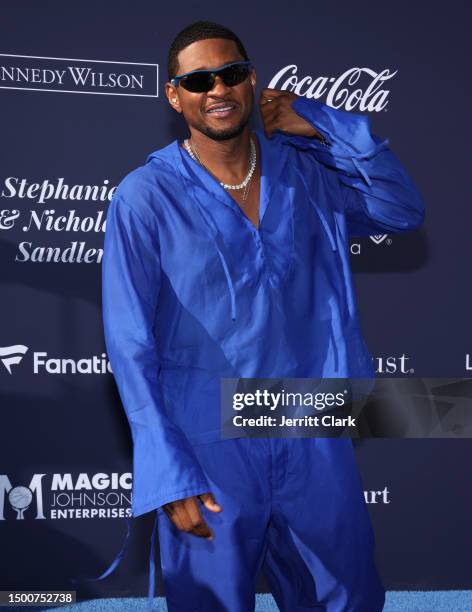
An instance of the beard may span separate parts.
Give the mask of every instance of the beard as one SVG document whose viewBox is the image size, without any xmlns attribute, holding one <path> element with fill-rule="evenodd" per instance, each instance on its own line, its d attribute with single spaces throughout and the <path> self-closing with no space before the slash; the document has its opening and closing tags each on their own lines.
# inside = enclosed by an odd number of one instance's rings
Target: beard
<svg viewBox="0 0 472 612">
<path fill-rule="evenodd" d="M 248 122 L 249 118 L 245 118 L 240 121 L 238 125 L 232 127 L 220 129 L 216 129 L 212 128 L 207 125 L 203 125 L 195 126 L 194 127 L 211 139 L 217 141 L 222 141 L 231 139 L 236 137 L 241 134 Z"/>
<path fill-rule="evenodd" d="M 237 125 L 226 128 L 216 129 L 204 123 L 191 123 L 192 127 L 213 140 L 220 141 L 228 140 L 236 137 L 240 135 L 248 123 L 249 121 L 251 109 L 249 107 L 247 114 L 243 116 Z"/>
</svg>

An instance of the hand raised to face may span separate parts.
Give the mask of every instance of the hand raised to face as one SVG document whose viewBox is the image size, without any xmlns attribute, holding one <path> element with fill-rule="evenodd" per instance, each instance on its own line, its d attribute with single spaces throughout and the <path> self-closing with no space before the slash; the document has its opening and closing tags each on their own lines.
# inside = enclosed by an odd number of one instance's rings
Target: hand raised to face
<svg viewBox="0 0 472 612">
<path fill-rule="evenodd" d="M 299 115 L 295 111 L 291 106 L 292 102 L 299 97 L 292 92 L 285 91 L 274 89 L 266 88 L 261 91 L 259 102 L 259 107 L 266 135 L 270 139 L 274 130 L 280 130 L 290 134 L 309 137 L 320 136 L 316 129 L 309 123 Z"/>
</svg>

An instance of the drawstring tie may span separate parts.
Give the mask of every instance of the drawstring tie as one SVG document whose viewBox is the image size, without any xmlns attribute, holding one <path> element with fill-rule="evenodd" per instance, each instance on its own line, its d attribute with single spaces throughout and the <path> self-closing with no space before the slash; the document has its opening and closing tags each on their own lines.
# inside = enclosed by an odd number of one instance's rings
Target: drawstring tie
<svg viewBox="0 0 472 612">
<path fill-rule="evenodd" d="M 71 582 L 74 584 L 81 584 L 86 582 L 102 580 L 111 574 L 118 566 L 125 554 L 130 538 L 133 517 L 127 517 L 127 532 L 124 541 L 120 550 L 107 569 L 102 574 L 97 577 L 92 577 L 80 579 L 71 578 Z M 156 508 L 155 517 L 152 533 L 150 540 L 149 569 L 148 592 L 147 605 L 149 610 L 152 610 L 153 602 L 155 591 L 155 545 L 158 517 L 158 511 Z"/>
<path fill-rule="evenodd" d="M 216 246 L 224 271 L 230 295 L 231 309 L 231 318 L 234 322 L 236 319 L 236 303 L 234 287 L 225 257 L 217 243 Z"/>
<path fill-rule="evenodd" d="M 224 254 L 218 243 L 219 241 L 219 232 L 215 225 L 211 216 L 207 217 L 202 209 L 202 207 L 198 197 L 192 184 L 192 188 L 197 206 L 201 216 L 208 228 L 214 241 L 225 275 L 230 297 L 231 311 L 231 317 L 232 321 L 236 321 L 236 298 L 234 286 L 226 259 Z"/>
<path fill-rule="evenodd" d="M 149 566 L 148 592 L 147 605 L 149 610 L 152 610 L 152 608 L 155 592 L 155 544 L 157 528 L 158 520 L 158 510 L 155 510 L 155 518 L 150 543 Z"/>
<path fill-rule="evenodd" d="M 355 153 L 349 152 L 349 156 L 357 170 L 361 174 L 368 186 L 372 186 L 372 181 L 366 171 L 358 161 L 360 159 L 368 159 L 384 149 L 387 149 L 389 146 L 389 140 L 388 138 L 377 144 L 369 150 L 365 152 Z"/>
<path fill-rule="evenodd" d="M 313 198 L 311 194 L 311 190 L 309 189 L 306 181 L 303 174 L 294 163 L 294 167 L 299 175 L 303 183 L 308 194 L 309 199 L 318 215 L 328 237 L 333 251 L 337 250 L 336 242 L 330 227 L 321 209 L 317 203 Z"/>
<path fill-rule="evenodd" d="M 361 152 L 354 152 L 344 144 L 337 143 L 339 147 L 347 151 L 347 155 L 344 156 L 337 154 L 337 157 L 346 157 L 350 158 L 353 164 L 365 181 L 368 186 L 372 186 L 372 181 L 365 169 L 359 161 L 359 160 L 368 159 L 378 154 L 381 150 L 388 149 L 389 145 L 389 140 L 388 138 L 375 144 L 372 148 L 367 151 Z M 321 209 L 313 198 L 311 192 L 308 188 L 305 178 L 297 166 L 294 166 L 304 184 L 310 200 L 319 216 L 330 241 L 333 252 L 337 249 L 333 233 Z M 332 146 L 332 142 L 328 141 L 324 141 L 328 146 Z"/>
<path fill-rule="evenodd" d="M 358 152 L 352 152 L 353 147 L 346 144 L 340 139 L 333 136 L 325 130 L 323 130 L 323 139 L 322 144 L 332 147 L 334 142 L 337 146 L 346 151 L 345 155 L 336 154 L 337 157 L 349 158 L 359 173 L 363 178 L 369 187 L 373 184 L 367 172 L 362 166 L 359 160 L 368 159 L 378 154 L 381 150 L 388 149 L 390 142 L 388 138 L 378 142 L 370 149 L 368 151 Z M 325 133 L 329 135 L 329 139 L 327 140 L 324 135 Z"/>
</svg>

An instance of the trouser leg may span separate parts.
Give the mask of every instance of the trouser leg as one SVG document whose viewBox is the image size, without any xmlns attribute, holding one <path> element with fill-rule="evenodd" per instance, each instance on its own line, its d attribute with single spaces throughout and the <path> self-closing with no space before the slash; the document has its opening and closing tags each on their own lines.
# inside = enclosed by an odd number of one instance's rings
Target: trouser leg
<svg viewBox="0 0 472 612">
<path fill-rule="evenodd" d="M 240 438 L 195 446 L 194 451 L 207 477 L 216 500 L 223 508 L 222 513 L 213 513 L 200 505 L 204 517 L 214 534 L 214 539 L 209 541 L 178 530 L 163 511 L 159 516 L 159 540 L 162 570 L 169 612 L 251 612 L 255 606 L 255 581 L 265 553 L 267 524 L 270 512 L 270 487 L 266 477 L 270 462 L 267 441 Z"/>
<path fill-rule="evenodd" d="M 385 591 L 374 563 L 374 537 L 369 514 L 364 500 L 362 483 L 351 439 L 315 438 L 273 440 L 273 464 L 279 467 L 273 478 L 273 503 L 271 525 L 268 535 L 268 550 L 266 558 L 267 576 L 280 610 L 284 612 L 304 612 L 308 610 L 325 610 L 329 612 L 380 612 L 384 607 Z"/>
</svg>

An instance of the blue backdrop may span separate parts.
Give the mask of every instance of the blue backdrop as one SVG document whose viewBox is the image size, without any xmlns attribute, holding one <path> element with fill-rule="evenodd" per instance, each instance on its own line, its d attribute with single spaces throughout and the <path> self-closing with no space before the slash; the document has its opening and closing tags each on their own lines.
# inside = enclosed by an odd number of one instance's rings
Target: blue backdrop
<svg viewBox="0 0 472 612">
<path fill-rule="evenodd" d="M 409 234 L 352 239 L 351 256 L 362 326 L 379 376 L 424 377 L 468 377 L 472 370 L 470 247 L 471 208 L 467 205 L 469 176 L 466 93 L 469 88 L 465 44 L 470 16 L 464 2 L 453 0 L 441 7 L 401 0 L 394 3 L 271 1 L 228 3 L 183 1 L 171 4 L 141 0 L 105 2 L 3 1 L 0 22 L 0 248 L 1 288 L 0 370 L 2 421 L 0 440 L 0 588 L 5 589 L 67 589 L 70 576 L 98 575 L 114 557 L 125 533 L 131 497 L 131 436 L 107 362 L 101 321 L 100 266 L 107 206 L 117 183 L 152 151 L 186 135 L 185 123 L 169 106 L 164 94 L 168 46 L 178 31 L 198 18 L 220 22 L 238 33 L 256 67 L 259 86 L 293 90 L 342 109 L 369 114 L 374 133 L 386 138 L 421 190 L 428 209 L 423 227 Z M 470 532 L 472 440 L 369 439 L 355 444 L 376 536 L 378 567 L 388 589 L 471 589 L 472 537 Z M 136 518 L 128 553 L 118 570 L 105 580 L 81 587 L 82 597 L 143 595 L 147 585 L 147 557 L 152 515 Z M 261 127 L 256 111 L 253 126 Z"/>
</svg>

